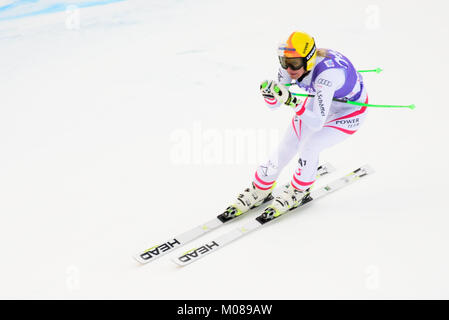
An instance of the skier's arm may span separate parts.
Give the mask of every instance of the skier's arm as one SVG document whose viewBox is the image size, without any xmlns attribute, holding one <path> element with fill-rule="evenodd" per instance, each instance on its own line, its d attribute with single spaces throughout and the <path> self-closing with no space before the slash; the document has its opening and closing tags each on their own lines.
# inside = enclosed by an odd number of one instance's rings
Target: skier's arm
<svg viewBox="0 0 449 320">
<path fill-rule="evenodd" d="M 267 82 L 267 87 L 268 85 L 269 80 L 265 80 L 261 85 L 261 91 L 264 98 L 264 100 L 267 106 L 272 110 L 276 109 L 281 106 L 281 102 L 277 100 L 274 96 L 271 91 L 264 90 L 266 91 L 264 92 L 262 87 L 265 82 Z M 287 84 L 291 83 L 291 78 L 285 69 L 284 69 L 280 67 L 278 71 L 277 78 L 278 79 L 277 83 L 282 84 Z M 272 90 L 272 85 L 268 90 Z"/>
<path fill-rule="evenodd" d="M 318 131 L 322 128 L 329 113 L 330 106 L 332 102 L 333 95 L 335 90 L 331 88 L 323 88 L 316 85 L 316 92 L 313 103 L 313 107 L 312 111 L 305 108 L 306 101 L 303 105 L 298 105 L 295 111 L 297 115 L 301 118 L 304 124 L 314 131 Z"/>
</svg>

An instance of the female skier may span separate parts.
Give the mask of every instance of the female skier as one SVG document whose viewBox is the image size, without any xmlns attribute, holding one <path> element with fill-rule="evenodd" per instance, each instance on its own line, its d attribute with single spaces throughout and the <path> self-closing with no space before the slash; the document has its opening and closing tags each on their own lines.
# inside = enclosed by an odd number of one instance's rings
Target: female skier
<svg viewBox="0 0 449 320">
<path fill-rule="evenodd" d="M 293 32 L 289 37 L 286 44 L 281 45 L 278 52 L 280 65 L 277 82 L 269 79 L 261 83 L 260 89 L 268 108 L 273 109 L 284 104 L 294 109 L 295 114 L 279 146 L 266 162 L 257 168 L 251 186 L 243 191 L 232 205 L 227 208 L 224 215 L 228 217 L 237 216 L 273 198 L 271 194 L 281 170 L 286 166 L 293 156 L 299 152 L 298 166 L 293 175 L 290 183 L 286 184 L 265 211 L 265 217 L 277 216 L 299 205 L 301 201 L 309 192 L 315 180 L 320 152 L 342 141 L 357 131 L 364 120 L 367 107 L 359 107 L 342 102 L 333 101 L 334 98 L 367 103 L 368 99 L 361 75 L 347 58 L 338 52 L 328 49 L 316 49 L 314 38 L 303 32 Z M 291 94 L 285 84 L 290 84 L 293 80 L 300 87 L 313 94 L 314 98 L 307 98 L 302 102 Z"/>
</svg>

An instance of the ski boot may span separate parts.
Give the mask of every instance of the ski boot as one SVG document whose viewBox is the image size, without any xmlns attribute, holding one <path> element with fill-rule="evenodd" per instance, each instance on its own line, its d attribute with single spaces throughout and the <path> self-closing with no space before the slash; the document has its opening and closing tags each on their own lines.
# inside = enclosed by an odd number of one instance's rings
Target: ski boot
<svg viewBox="0 0 449 320">
<path fill-rule="evenodd" d="M 238 216 L 272 199 L 273 199 L 272 193 L 275 183 L 271 188 L 267 190 L 263 190 L 258 188 L 252 182 L 251 187 L 245 189 L 242 193 L 238 195 L 236 202 L 228 207 L 222 215 L 220 215 L 223 219 L 228 220 Z"/>
<path fill-rule="evenodd" d="M 299 206 L 307 197 L 310 193 L 310 188 L 302 191 L 295 188 L 290 184 L 286 184 L 283 189 L 278 196 L 275 197 L 273 201 L 265 210 L 262 215 L 262 218 L 266 220 L 270 220 L 279 216 L 290 210 L 292 210 Z"/>
</svg>

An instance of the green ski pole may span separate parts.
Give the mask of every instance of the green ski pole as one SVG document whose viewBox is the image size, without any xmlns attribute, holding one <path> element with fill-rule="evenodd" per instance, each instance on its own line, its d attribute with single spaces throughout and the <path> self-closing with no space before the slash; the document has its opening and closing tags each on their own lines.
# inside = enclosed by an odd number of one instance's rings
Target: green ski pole
<svg viewBox="0 0 449 320">
<path fill-rule="evenodd" d="M 347 100 L 339 99 L 334 98 L 333 101 L 341 102 L 359 106 L 373 107 L 384 108 L 405 108 L 414 109 L 417 107 L 413 104 L 409 105 L 383 105 L 371 104 L 367 104 L 360 102 L 356 102 Z M 291 93 L 292 95 L 306 97 L 314 97 L 314 95 L 308 94 Z"/>
</svg>

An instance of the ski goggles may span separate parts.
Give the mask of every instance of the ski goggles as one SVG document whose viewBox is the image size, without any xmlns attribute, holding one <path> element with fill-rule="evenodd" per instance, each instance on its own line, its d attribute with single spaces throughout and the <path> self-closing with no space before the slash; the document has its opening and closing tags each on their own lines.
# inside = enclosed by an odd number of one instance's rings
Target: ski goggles
<svg viewBox="0 0 449 320">
<path fill-rule="evenodd" d="M 296 70 L 295 71 L 300 69 L 303 67 L 305 67 L 304 58 L 298 57 L 290 58 L 283 56 L 279 56 L 279 60 L 281 65 L 283 69 L 287 69 L 289 66 L 292 70 Z"/>
</svg>

